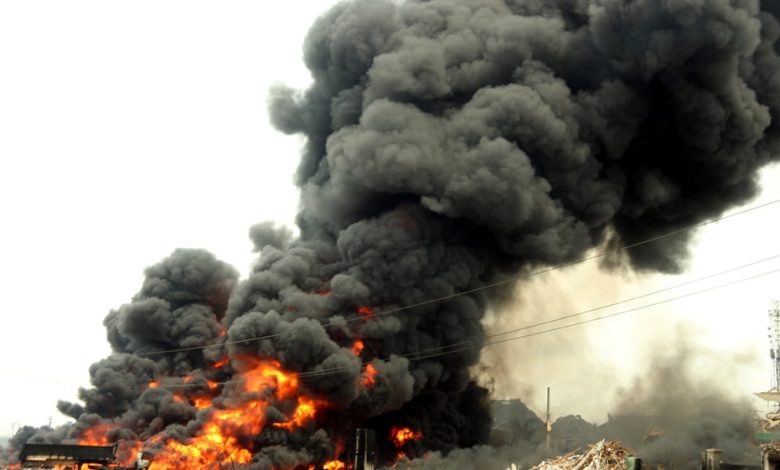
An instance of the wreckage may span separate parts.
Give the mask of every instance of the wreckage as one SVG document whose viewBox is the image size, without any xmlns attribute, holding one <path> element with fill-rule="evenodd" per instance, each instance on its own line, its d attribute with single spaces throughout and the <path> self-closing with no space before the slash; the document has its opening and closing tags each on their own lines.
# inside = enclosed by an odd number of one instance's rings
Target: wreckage
<svg viewBox="0 0 780 470">
<path fill-rule="evenodd" d="M 624 448 L 619 442 L 602 440 L 591 446 L 587 452 L 583 453 L 572 452 L 568 454 L 552 459 L 546 460 L 532 467 L 531 470 L 638 470 L 637 460 L 633 455 L 630 449 Z"/>
</svg>

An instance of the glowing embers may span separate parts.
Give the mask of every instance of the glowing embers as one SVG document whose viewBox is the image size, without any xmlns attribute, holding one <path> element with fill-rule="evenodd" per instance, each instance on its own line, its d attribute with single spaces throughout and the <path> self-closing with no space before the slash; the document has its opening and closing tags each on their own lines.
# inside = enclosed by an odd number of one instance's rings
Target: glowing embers
<svg viewBox="0 0 780 470">
<path fill-rule="evenodd" d="M 392 426 L 390 433 L 390 438 L 396 448 L 401 448 L 410 441 L 414 440 L 418 440 L 423 437 L 422 433 L 418 431 L 414 431 L 408 427 L 404 427 Z"/>
<path fill-rule="evenodd" d="M 366 319 L 372 318 L 375 312 L 373 308 L 366 306 L 358 306 L 356 309 L 357 313 L 359 314 Z"/>
</svg>

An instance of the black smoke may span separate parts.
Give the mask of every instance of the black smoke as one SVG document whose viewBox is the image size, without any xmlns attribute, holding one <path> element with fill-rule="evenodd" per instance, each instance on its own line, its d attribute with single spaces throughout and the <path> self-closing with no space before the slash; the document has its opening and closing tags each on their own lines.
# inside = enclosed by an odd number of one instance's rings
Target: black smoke
<svg viewBox="0 0 780 470">
<path fill-rule="evenodd" d="M 246 439 L 257 455 L 251 468 L 289 467 L 322 462 L 356 425 L 376 429 L 383 459 L 395 451 L 385 438 L 393 425 L 410 426 L 424 435 L 406 450 L 415 456 L 431 449 L 446 452 L 488 441 L 490 423 L 487 390 L 477 384 L 469 369 L 478 363 L 484 336 L 481 319 L 496 292 L 477 288 L 527 269 L 574 261 L 592 247 L 629 245 L 715 217 L 755 196 L 757 170 L 780 156 L 780 65 L 776 8 L 753 0 L 472 0 L 404 1 L 361 0 L 341 3 L 314 23 L 305 41 L 304 59 L 314 82 L 305 92 L 277 86 L 270 94 L 270 119 L 281 132 L 304 135 L 306 144 L 296 177 L 301 193 L 298 239 L 266 223 L 250 231 L 260 256 L 248 278 L 235 286 L 236 273 L 208 253 L 181 251 L 147 272 L 147 280 L 134 301 L 109 314 L 105 321 L 114 354 L 91 368 L 93 388 L 80 392 L 85 405 L 62 404 L 60 408 L 82 423 L 94 416 L 113 420 L 115 438 L 144 439 L 161 432 L 183 440 L 197 433 L 201 415 L 163 390 L 136 386 L 160 375 L 231 375 L 232 368 L 203 372 L 226 352 L 232 359 L 247 355 L 274 358 L 290 370 L 311 373 L 303 378 L 305 393 L 334 403 L 312 428 L 294 432 L 268 431 Z M 636 269 L 677 272 L 685 268 L 689 233 L 622 251 L 623 260 Z M 374 388 L 358 386 L 366 361 L 379 371 Z M 366 344 L 358 359 L 349 349 L 357 338 Z M 380 313 L 438 298 L 448 299 L 386 314 Z M 368 306 L 379 314 L 360 318 L 356 310 Z M 472 346 L 436 356 L 452 343 Z M 223 348 L 196 349 L 216 342 Z"/>
<path fill-rule="evenodd" d="M 346 263 L 339 273 L 368 288 L 368 303 L 385 309 L 470 289 L 525 268 L 569 262 L 598 244 L 629 245 L 715 217 L 756 195 L 756 170 L 778 157 L 779 62 L 775 47 L 779 31 L 777 18 L 755 1 L 637 1 L 517 1 L 347 2 L 317 20 L 307 39 L 303 57 L 315 81 L 304 93 L 281 87 L 272 92 L 271 119 L 281 131 L 306 135 L 307 144 L 297 176 L 301 189 L 301 243 L 316 242 L 339 250 L 333 264 Z M 370 321 L 372 350 L 382 358 L 469 340 L 479 346 L 482 330 L 479 319 L 490 294 L 484 292 Z M 427 394 L 442 391 L 456 404 L 474 384 L 467 371 L 477 360 L 476 349 L 407 365 L 416 383 L 399 416 L 416 416 Z M 686 266 L 689 233 L 623 251 L 624 256 L 634 269 L 678 272 Z M 425 442 L 425 448 L 447 450 L 484 439 L 484 430 L 465 425 L 448 429 L 449 441 Z M 451 409 L 413 422 L 429 433 L 447 420 L 475 423 L 473 416 Z M 443 381 L 433 371 L 454 374 L 455 382 Z"/>
</svg>

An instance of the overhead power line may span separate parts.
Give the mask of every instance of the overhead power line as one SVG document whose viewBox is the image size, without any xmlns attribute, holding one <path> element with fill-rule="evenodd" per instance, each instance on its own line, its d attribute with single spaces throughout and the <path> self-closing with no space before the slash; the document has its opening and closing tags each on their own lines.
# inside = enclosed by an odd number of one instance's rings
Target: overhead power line
<svg viewBox="0 0 780 470">
<path fill-rule="evenodd" d="M 411 361 L 417 361 L 444 356 L 472 349 L 477 349 L 555 332 L 566 329 L 636 312 L 660 305 L 703 294 L 753 280 L 780 272 L 779 268 L 686 293 L 680 295 L 596 317 L 521 335 L 484 342 L 485 339 L 495 338 L 583 315 L 614 306 L 672 290 L 730 273 L 774 259 L 780 258 L 780 254 L 705 276 L 670 287 L 643 294 L 606 305 L 577 312 L 550 320 L 496 333 L 477 339 L 444 345 L 436 348 L 399 355 Z M 352 370 L 352 367 L 342 367 L 323 369 L 314 369 L 297 373 L 297 377 L 312 377 L 335 374 L 341 372 Z M 196 384 L 171 384 L 164 387 L 171 388 L 182 388 L 203 386 Z M 243 379 L 234 379 L 216 383 L 221 385 L 237 383 L 241 383 Z M 375 360 L 388 361 L 389 358 L 376 358 L 361 363 L 362 368 Z"/>
<path fill-rule="evenodd" d="M 709 292 L 726 287 L 753 280 L 780 272 L 779 268 L 744 278 L 670 298 L 621 311 L 581 321 L 526 334 L 484 343 L 474 341 L 470 344 L 463 343 L 461 347 L 454 349 L 448 349 L 421 356 L 417 352 L 404 355 L 409 361 L 416 361 L 434 358 L 465 351 L 471 349 L 481 348 L 509 342 L 550 333 L 615 317 L 624 315 L 660 305 Z M 307 371 L 298 373 L 299 377 L 327 375 L 350 369 L 346 367 Z M 444 346 L 440 349 L 450 348 L 452 346 Z M 362 364 L 367 366 L 371 360 Z"/>
<path fill-rule="evenodd" d="M 547 325 L 569 319 L 581 316 L 645 298 L 667 292 L 715 278 L 766 262 L 780 258 L 780 253 L 772 256 L 764 258 L 701 277 L 689 280 L 682 283 L 649 292 L 636 296 L 619 300 L 611 303 L 584 310 L 528 325 L 487 335 L 482 338 L 487 339 L 498 337 Z M 420 354 L 437 351 L 445 348 L 456 347 L 465 344 L 471 344 L 473 340 L 466 340 L 461 342 L 417 352 L 416 354 Z"/>
<path fill-rule="evenodd" d="M 780 269 L 775 269 L 726 283 L 677 296 L 637 307 L 593 318 L 540 331 L 494 341 L 486 343 L 485 346 L 490 346 L 549 333 L 573 327 L 587 324 L 606 319 L 624 315 L 656 306 L 698 295 L 722 288 L 753 280 L 780 272 Z"/>
<path fill-rule="evenodd" d="M 508 284 L 572 266 L 588 261 L 604 257 L 611 253 L 633 248 L 694 230 L 712 224 L 739 216 L 780 203 L 780 199 L 777 199 L 710 220 L 672 231 L 637 242 L 603 250 L 593 254 L 569 262 L 535 271 L 510 277 L 459 292 L 406 305 L 372 312 L 371 317 L 379 317 L 445 301 Z M 148 357 L 159 355 L 193 351 L 277 338 L 286 335 L 292 334 L 310 327 L 297 327 L 284 332 L 271 334 L 207 345 L 146 352 L 138 354 Z M 366 317 L 359 315 L 353 317 L 322 323 L 321 327 L 328 328 L 358 321 L 364 321 Z"/>
</svg>

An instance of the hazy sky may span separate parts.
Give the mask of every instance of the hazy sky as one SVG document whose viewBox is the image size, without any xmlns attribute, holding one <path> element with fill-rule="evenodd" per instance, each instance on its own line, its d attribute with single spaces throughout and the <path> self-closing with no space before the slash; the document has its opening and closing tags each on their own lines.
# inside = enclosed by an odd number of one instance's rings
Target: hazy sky
<svg viewBox="0 0 780 470">
<path fill-rule="evenodd" d="M 301 59 L 303 36 L 314 18 L 334 2 L 320 0 L 207 2 L 203 1 L 22 1 L 0 2 L 0 197 L 2 201 L 2 229 L 0 233 L 0 290 L 4 304 L 0 341 L 2 384 L 0 391 L 0 435 L 9 432 L 12 423 L 44 424 L 51 415 L 55 423 L 61 421 L 54 406 L 57 398 L 75 399 L 77 387 L 88 380 L 88 365 L 109 352 L 102 320 L 109 310 L 127 302 L 141 285 L 143 269 L 168 255 L 175 247 L 203 247 L 245 272 L 250 262 L 249 225 L 268 219 L 292 225 L 298 199 L 292 182 L 300 141 L 271 130 L 266 113 L 265 92 L 277 80 L 302 87 L 310 81 Z"/>
<path fill-rule="evenodd" d="M 55 408 L 56 399 L 76 399 L 77 388 L 88 383 L 88 365 L 109 353 L 102 321 L 109 310 L 127 302 L 141 285 L 143 269 L 180 247 L 204 247 L 245 273 L 251 260 L 248 226 L 268 219 L 292 225 L 298 199 L 291 181 L 301 142 L 271 130 L 266 114 L 265 93 L 274 81 L 304 87 L 310 79 L 301 62 L 301 42 L 312 20 L 334 2 L 322 0 L 205 2 L 201 1 L 66 1 L 9 0 L 0 3 L 0 196 L 2 211 L 0 238 L 0 288 L 3 309 L 0 330 L 0 436 L 20 424 L 63 423 Z M 626 378 L 636 363 L 648 359 L 680 318 L 690 325 L 709 358 L 743 364 L 734 380 L 747 393 L 768 383 L 766 312 L 769 298 L 780 297 L 777 275 L 660 307 L 632 316 L 571 330 L 566 337 L 587 347 L 596 362 Z M 683 278 L 605 276 L 594 291 L 593 280 L 571 270 L 537 282 L 528 292 L 543 297 L 547 291 L 570 298 L 561 315 L 780 253 L 775 241 L 780 230 L 780 207 L 771 207 L 702 230 L 690 274 Z M 544 377 L 551 367 L 541 358 L 515 367 L 519 387 L 543 380 L 565 389 L 580 382 L 575 373 Z M 780 170 L 765 171 L 763 202 L 780 198 Z M 627 346 L 616 332 L 635 332 L 647 339 Z M 754 269 L 752 273 L 780 268 L 777 260 Z M 522 324 L 523 317 L 517 314 L 503 324 Z M 561 412 L 577 411 L 574 403 L 557 408 Z M 582 361 L 572 353 L 555 361 Z M 524 354 L 533 354 L 534 341 L 528 341 Z M 614 352 L 635 349 L 636 357 Z M 511 396 L 511 387 L 505 384 L 500 393 Z"/>
</svg>

